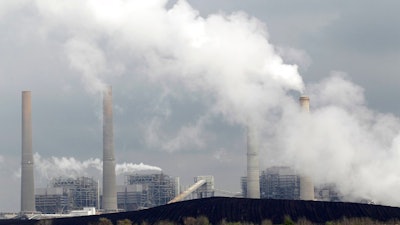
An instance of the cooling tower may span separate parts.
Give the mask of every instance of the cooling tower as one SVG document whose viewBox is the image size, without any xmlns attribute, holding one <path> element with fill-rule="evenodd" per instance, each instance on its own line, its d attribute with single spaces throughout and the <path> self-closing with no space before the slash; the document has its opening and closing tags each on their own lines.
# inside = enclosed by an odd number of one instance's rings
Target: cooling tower
<svg viewBox="0 0 400 225">
<path fill-rule="evenodd" d="M 21 168 L 21 213 L 25 213 L 32 212 L 36 211 L 35 206 L 34 183 L 34 165 L 32 147 L 32 128 L 31 105 L 31 91 L 23 91 L 22 94 L 22 145 Z"/>
<path fill-rule="evenodd" d="M 314 200 L 314 186 L 312 180 L 309 176 L 305 175 L 301 175 L 300 178 L 300 199 L 303 200 Z M 304 112 L 309 113 L 310 100 L 308 96 L 301 96 L 299 99 L 301 108 Z"/>
<path fill-rule="evenodd" d="M 114 151 L 113 128 L 113 121 L 112 98 L 112 89 L 109 85 L 103 93 L 103 197 L 102 201 L 103 205 L 103 209 L 108 212 L 117 210 L 116 180 L 115 163 Z"/>
<path fill-rule="evenodd" d="M 249 198 L 260 198 L 260 193 L 259 172 L 259 161 L 258 152 L 257 135 L 254 127 L 249 126 L 247 132 L 247 193 L 246 197 Z"/>
</svg>

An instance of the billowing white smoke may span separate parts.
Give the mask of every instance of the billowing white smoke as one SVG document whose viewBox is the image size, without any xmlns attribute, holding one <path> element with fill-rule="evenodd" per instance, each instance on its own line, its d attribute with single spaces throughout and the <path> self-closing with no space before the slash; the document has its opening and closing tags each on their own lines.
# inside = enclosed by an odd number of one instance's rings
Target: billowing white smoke
<svg viewBox="0 0 400 225">
<path fill-rule="evenodd" d="M 76 177 L 85 176 L 100 177 L 101 172 L 103 168 L 101 159 L 95 158 L 91 158 L 87 160 L 81 161 L 76 159 L 72 157 L 55 157 L 45 158 L 41 157 L 37 152 L 34 156 L 35 163 L 35 167 L 38 177 L 39 183 L 45 184 L 49 179 L 56 177 Z M 143 163 L 136 164 L 124 162 L 116 165 L 116 174 L 119 175 L 133 173 L 143 171 L 162 171 L 161 168 L 153 166 L 143 164 Z"/>
<path fill-rule="evenodd" d="M 397 170 L 400 160 L 400 122 L 396 116 L 376 113 L 366 107 L 362 89 L 342 75 L 335 75 L 319 83 L 308 85 L 307 91 L 311 98 L 311 114 L 304 114 L 299 110 L 297 98 L 292 96 L 294 91 L 300 92 L 304 89 L 302 80 L 297 71 L 297 66 L 285 64 L 269 41 L 265 25 L 243 13 L 216 14 L 203 18 L 184 0 L 178 1 L 167 9 L 167 0 L 140 1 L 136 0 L 71 0 L 67 1 L 38 0 L 33 1 L 21 1 L 34 6 L 37 12 L 24 14 L 40 15 L 41 26 L 39 30 L 42 35 L 62 45 L 71 66 L 82 74 L 83 83 L 90 92 L 101 90 L 104 86 L 103 82 L 115 74 L 121 75 L 127 68 L 135 70 L 129 74 L 146 73 L 152 81 L 158 82 L 172 90 L 185 89 L 186 93 L 195 93 L 202 97 L 209 110 L 206 117 L 222 116 L 229 122 L 243 126 L 257 124 L 264 153 L 261 157 L 265 166 L 287 164 L 312 176 L 315 182 L 336 182 L 341 191 L 350 198 L 363 197 L 387 204 L 398 204 L 400 197 L 392 193 L 400 188 L 400 174 Z M 194 126 L 186 126 L 190 133 L 184 131 L 177 133 L 196 139 L 201 138 L 205 122 L 196 122 Z M 165 137 L 161 140 L 174 140 L 167 149 L 172 152 L 189 144 L 180 138 Z M 84 169 L 92 163 L 71 163 L 71 159 L 58 159 L 58 162 L 69 164 L 76 169 Z M 54 158 L 45 169 L 57 170 Z M 147 140 L 156 140 L 161 136 L 149 131 L 151 137 Z M 36 164 L 48 165 L 46 161 L 37 158 Z M 203 146 L 206 141 L 196 140 L 197 146 Z M 154 129 L 162 127 L 155 122 Z M 8 11 L 3 10 L 0 16 Z"/>
<path fill-rule="evenodd" d="M 278 107 L 287 90 L 293 89 L 300 91 L 304 88 L 302 80 L 297 71 L 297 66 L 285 64 L 272 45 L 268 42 L 265 25 L 254 18 L 240 12 L 229 15 L 212 15 L 204 19 L 184 0 L 177 1 L 170 9 L 166 8 L 167 0 L 142 1 L 108 1 L 80 1 L 74 0 L 61 4 L 44 0 L 35 2 L 39 11 L 49 24 L 43 24 L 44 28 L 50 34 L 64 28 L 66 32 L 64 41 L 65 51 L 72 67 L 81 72 L 84 83 L 90 92 L 104 88 L 103 80 L 114 74 L 120 74 L 125 68 L 124 64 L 134 63 L 137 71 L 148 74 L 154 81 L 159 81 L 168 85 L 184 85 L 188 90 L 209 93 L 214 99 L 213 112 L 222 115 L 236 123 L 246 124 L 250 118 L 261 121 L 269 110 Z"/>
<path fill-rule="evenodd" d="M 400 189 L 400 175 L 396 169 L 400 161 L 400 119 L 392 115 L 378 113 L 366 107 L 362 88 L 354 84 L 342 73 L 333 73 L 333 75 L 317 84 L 311 84 L 308 88 L 312 105 L 310 114 L 306 114 L 290 111 L 277 122 L 278 127 L 274 137 L 274 148 L 269 151 L 270 155 L 274 155 L 276 162 L 295 166 L 296 169 L 311 175 L 317 183 L 336 183 L 348 201 L 363 198 L 381 203 L 398 205 L 398 199 L 393 196 L 393 190 Z"/>
</svg>

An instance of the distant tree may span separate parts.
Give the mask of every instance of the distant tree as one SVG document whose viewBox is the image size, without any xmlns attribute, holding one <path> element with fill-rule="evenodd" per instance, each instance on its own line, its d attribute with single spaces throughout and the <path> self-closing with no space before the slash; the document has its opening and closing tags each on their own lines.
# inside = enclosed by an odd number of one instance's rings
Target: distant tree
<svg viewBox="0 0 400 225">
<path fill-rule="evenodd" d="M 285 216 L 284 219 L 284 225 L 295 225 L 295 224 L 291 218 L 289 217 L 291 216 Z"/>
<path fill-rule="evenodd" d="M 196 219 L 193 217 L 185 217 L 183 221 L 184 225 L 196 225 Z"/>
<path fill-rule="evenodd" d="M 175 225 L 175 223 L 171 221 L 165 220 L 161 220 L 163 221 L 159 221 L 154 224 L 156 225 Z"/>
<path fill-rule="evenodd" d="M 192 217 L 189 217 L 185 218 L 183 222 L 184 222 L 184 225 L 211 225 L 211 224 L 208 219 L 208 218 L 204 216 L 200 216 L 196 218 Z"/>
<path fill-rule="evenodd" d="M 89 225 L 113 225 L 112 221 L 106 218 L 102 217 L 96 222 L 90 222 Z"/>
<path fill-rule="evenodd" d="M 128 219 L 122 219 L 124 220 L 119 220 L 117 221 L 117 225 L 132 225 L 132 221 Z"/>
<path fill-rule="evenodd" d="M 304 218 L 300 218 L 296 223 L 296 225 L 312 225 L 314 224 L 310 221 Z"/>
<path fill-rule="evenodd" d="M 262 221 L 261 224 L 262 225 L 273 225 L 272 221 L 267 219 L 266 219 Z"/>
</svg>

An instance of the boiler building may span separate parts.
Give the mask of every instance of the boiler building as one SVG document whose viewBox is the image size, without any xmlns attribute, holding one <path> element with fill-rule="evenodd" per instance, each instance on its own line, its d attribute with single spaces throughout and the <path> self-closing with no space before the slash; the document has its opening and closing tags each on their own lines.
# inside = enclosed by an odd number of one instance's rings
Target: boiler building
<svg viewBox="0 0 400 225">
<path fill-rule="evenodd" d="M 153 207 L 166 204 L 171 200 L 177 195 L 179 194 L 179 177 L 171 177 L 162 173 L 153 173 L 151 174 L 134 174 L 125 176 L 125 184 L 117 186 L 117 204 L 119 209 L 127 210 L 128 211 L 140 209 Z"/>
<path fill-rule="evenodd" d="M 35 196 L 36 211 L 48 214 L 62 213 L 66 213 L 72 210 L 80 210 L 85 207 L 98 207 L 98 201 L 99 197 L 98 192 L 98 182 L 92 178 L 86 177 L 72 178 L 61 177 L 57 178 L 53 178 L 50 183 L 49 187 L 45 188 L 37 188 Z"/>
<path fill-rule="evenodd" d="M 260 180 L 260 198 L 277 199 L 287 199 L 296 200 L 300 199 L 300 177 L 294 170 L 289 167 L 279 166 L 281 167 L 272 167 L 265 170 L 261 172 L 259 180 Z M 246 197 L 247 189 L 247 178 L 242 176 L 241 183 L 243 196 Z"/>
</svg>

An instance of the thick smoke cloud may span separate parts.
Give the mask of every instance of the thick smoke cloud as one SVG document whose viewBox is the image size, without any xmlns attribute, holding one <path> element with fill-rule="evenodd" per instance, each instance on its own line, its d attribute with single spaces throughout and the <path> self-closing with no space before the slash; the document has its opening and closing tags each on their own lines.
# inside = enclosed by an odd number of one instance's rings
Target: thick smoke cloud
<svg viewBox="0 0 400 225">
<path fill-rule="evenodd" d="M 204 18 L 184 0 L 167 6 L 168 0 L 141 1 L 109 0 L 71 0 L 60 3 L 50 0 L 20 1 L 0 8 L 0 16 L 5 18 L 13 12 L 28 11 L 38 26 L 35 35 L 45 42 L 53 43 L 68 66 L 78 74 L 87 91 L 92 94 L 100 92 L 108 81 L 124 76 L 146 76 L 145 80 L 159 85 L 171 99 L 194 95 L 205 109 L 198 118 L 173 130 L 164 129 L 163 123 L 169 120 L 171 115 L 168 110 L 160 116 L 150 119 L 148 124 L 143 125 L 146 145 L 172 152 L 193 149 L 207 148 L 209 122 L 218 118 L 238 129 L 242 129 L 248 125 L 257 127 L 262 154 L 263 166 L 288 165 L 303 173 L 309 173 L 316 183 L 335 182 L 347 199 L 366 198 L 385 204 L 397 204 L 399 197 L 388 195 L 400 187 L 400 177 L 395 168 L 400 162 L 399 119 L 392 115 L 378 113 L 368 108 L 361 87 L 353 83 L 343 74 L 334 74 L 329 78 L 318 83 L 304 85 L 297 66 L 285 63 L 283 57 L 292 57 L 287 60 L 303 62 L 306 67 L 311 61 L 305 53 L 299 50 L 289 51 L 275 48 L 268 40 L 267 26 L 258 20 L 242 12 L 213 14 Z M 84 170 L 101 168 L 99 159 L 92 159 L 82 162 L 73 158 L 57 157 L 45 159 L 36 154 L 36 165 L 39 173 L 46 177 L 67 174 L 84 174 Z M 297 98 L 304 91 L 311 96 L 311 114 L 304 114 L 299 108 Z M 116 171 L 124 172 L 147 166 L 143 165 L 121 164 Z"/>
</svg>

